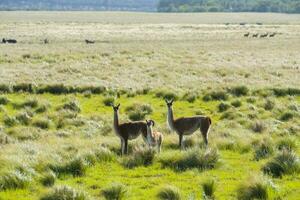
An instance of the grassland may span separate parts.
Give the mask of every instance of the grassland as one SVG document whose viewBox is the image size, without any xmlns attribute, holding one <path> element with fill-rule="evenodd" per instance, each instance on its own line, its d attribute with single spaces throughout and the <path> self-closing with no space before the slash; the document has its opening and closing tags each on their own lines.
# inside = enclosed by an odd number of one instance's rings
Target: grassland
<svg viewBox="0 0 300 200">
<path fill-rule="evenodd" d="M 262 187 L 266 186 L 269 199 L 297 199 L 300 195 L 299 153 L 300 121 L 299 71 L 300 27 L 296 22 L 300 15 L 245 14 L 245 18 L 235 19 L 240 14 L 216 14 L 212 21 L 205 23 L 199 19 L 210 14 L 179 14 L 125 13 L 96 13 L 0 12 L 0 37 L 17 38 L 18 44 L 0 44 L 0 138 L 0 199 L 40 199 L 59 186 L 65 185 L 86 193 L 92 199 L 104 199 L 103 190 L 115 183 L 122 183 L 127 190 L 126 199 L 155 199 L 163 187 L 170 185 L 177 187 L 184 199 L 200 199 L 204 196 L 201 184 L 208 179 L 214 180 L 216 187 L 215 199 L 236 199 L 247 190 L 248 184 L 253 184 L 252 178 L 263 176 Z M 149 165 L 128 168 L 126 162 L 144 143 L 141 138 L 130 142 L 130 156 L 120 157 L 119 140 L 112 131 L 112 108 L 104 104 L 110 101 L 121 102 L 121 120 L 128 121 L 131 115 L 127 108 L 133 105 L 145 105 L 153 110 L 144 117 L 154 119 L 157 123 L 156 128 L 165 134 L 162 154 L 155 154 Z M 175 97 L 175 116 L 210 115 L 214 121 L 209 137 L 211 149 L 217 151 L 216 163 L 210 169 L 198 167 L 193 163 L 180 163 L 181 159 L 188 159 L 194 148 L 204 152 L 202 139 L 199 133 L 187 138 L 185 144 L 187 150 L 180 152 L 177 148 L 178 137 L 167 129 L 164 97 Z M 37 91 L 55 84 L 62 84 L 79 88 L 59 95 Z M 289 155 L 290 161 L 283 161 L 283 166 L 278 170 L 279 176 L 267 169 L 275 159 L 286 159 Z M 277 32 L 274 38 L 246 38 L 242 35 L 247 32 L 254 33 Z M 26 92 L 18 91 L 14 86 L 31 82 L 35 89 Z M 107 89 L 96 92 L 79 89 L 89 85 L 102 86 Z M 96 44 L 86 45 L 84 39 L 96 40 Z M 66 91 L 65 86 L 58 85 L 59 90 Z M 49 39 L 49 44 L 42 43 L 45 38 Z M 262 16 L 273 16 L 263 21 Z M 178 164 L 178 169 L 167 163 Z M 243 21 L 251 24 L 239 25 Z M 3 90 L 4 86 L 13 90 Z M 209 153 L 208 159 L 214 155 Z"/>
</svg>

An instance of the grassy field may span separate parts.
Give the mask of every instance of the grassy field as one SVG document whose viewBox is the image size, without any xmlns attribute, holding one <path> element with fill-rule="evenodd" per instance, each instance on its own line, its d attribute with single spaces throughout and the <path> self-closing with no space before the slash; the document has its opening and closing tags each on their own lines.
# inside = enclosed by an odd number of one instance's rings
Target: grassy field
<svg viewBox="0 0 300 200">
<path fill-rule="evenodd" d="M 0 12 L 0 37 L 18 39 L 18 44 L 0 44 L 0 122 L 0 200 L 21 199 L 58 199 L 67 194 L 78 199 L 117 199 L 106 197 L 113 191 L 126 191 L 125 199 L 158 199 L 158 193 L 169 191 L 165 187 L 170 185 L 178 189 L 182 199 L 253 199 L 261 194 L 261 199 L 297 199 L 300 195 L 300 165 L 299 161 L 300 115 L 300 36 L 299 15 L 267 14 L 210 14 L 174 14 L 94 12 Z M 134 119 L 152 119 L 157 122 L 155 128 L 165 134 L 162 153 L 158 154 L 144 148 L 142 138 L 130 142 L 130 152 L 128 156 L 120 157 L 120 142 L 112 130 L 112 108 L 106 105 L 112 102 L 121 103 L 121 120 L 126 121 Z M 200 133 L 184 138 L 185 151 L 178 151 L 178 136 L 169 131 L 166 122 L 167 108 L 163 98 L 175 98 L 174 108 L 175 116 L 209 115 L 213 122 L 209 137 L 209 148 L 205 149 Z M 216 184 L 213 198 L 204 191 L 204 182 Z M 261 38 L 243 37 L 248 32 L 252 34 L 277 33 L 274 37 Z M 95 40 L 95 44 L 85 44 L 84 39 Z M 42 43 L 47 37 L 49 44 Z"/>
</svg>

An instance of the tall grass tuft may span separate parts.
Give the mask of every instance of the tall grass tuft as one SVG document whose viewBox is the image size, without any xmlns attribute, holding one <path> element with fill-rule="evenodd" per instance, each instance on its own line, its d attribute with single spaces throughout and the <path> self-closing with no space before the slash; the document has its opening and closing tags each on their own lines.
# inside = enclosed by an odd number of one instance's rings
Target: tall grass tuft
<svg viewBox="0 0 300 200">
<path fill-rule="evenodd" d="M 281 177 L 285 174 L 298 174 L 300 171 L 300 162 L 298 157 L 293 151 L 289 151 L 285 149 L 286 150 L 284 150 L 280 152 L 271 160 L 265 164 L 262 168 L 263 172 L 267 174 L 269 174 L 274 177 Z"/>
<path fill-rule="evenodd" d="M 69 101 L 71 102 L 67 102 L 64 104 L 62 106 L 63 109 L 68 110 L 79 113 L 81 111 L 80 107 L 79 102 L 75 101 Z"/>
<path fill-rule="evenodd" d="M 9 103 L 9 99 L 8 98 L 4 96 L 0 96 L 0 105 L 5 105 Z"/>
<path fill-rule="evenodd" d="M 193 103 L 198 97 L 198 94 L 194 92 L 187 92 L 189 93 L 184 94 L 182 98 L 182 100 L 185 100 L 189 102 L 189 103 Z"/>
<path fill-rule="evenodd" d="M 244 86 L 237 86 L 235 87 L 234 87 L 230 89 L 229 90 L 230 93 L 234 95 L 239 97 L 241 96 L 245 96 L 247 95 L 249 91 L 248 87 Z"/>
<path fill-rule="evenodd" d="M 297 148 L 297 146 L 295 140 L 294 140 L 290 138 L 284 138 L 280 140 L 279 140 L 276 145 L 279 150 L 283 150 L 285 149 L 290 151 L 298 149 Z"/>
<path fill-rule="evenodd" d="M 160 189 L 157 195 L 157 198 L 161 200 L 180 200 L 182 199 L 180 191 L 177 187 L 168 185 L 169 186 L 165 186 Z"/>
<path fill-rule="evenodd" d="M 218 108 L 219 112 L 223 112 L 229 109 L 230 107 L 230 105 L 229 104 L 225 102 L 221 102 L 218 106 Z"/>
<path fill-rule="evenodd" d="M 16 118 L 12 116 L 13 117 L 9 116 L 5 116 L 3 120 L 4 124 L 8 127 L 11 127 L 15 126 L 18 122 Z"/>
<path fill-rule="evenodd" d="M 103 102 L 105 106 L 109 106 L 113 105 L 114 101 L 115 101 L 114 97 L 110 96 L 106 96 L 103 100 Z"/>
<path fill-rule="evenodd" d="M 20 189 L 24 188 L 29 185 L 29 184 L 31 180 L 30 176 L 18 170 L 15 171 L 6 173 L 0 177 L 0 191 L 10 189 Z"/>
<path fill-rule="evenodd" d="M 209 179 L 205 181 L 201 184 L 203 192 L 203 199 L 211 200 L 215 198 L 215 195 L 214 194 L 216 189 L 216 185 L 214 180 L 213 179 Z"/>
<path fill-rule="evenodd" d="M 261 200 L 265 200 L 269 199 L 268 188 L 268 184 L 266 180 L 261 177 L 255 177 L 248 180 L 240 185 L 237 190 L 237 199 L 240 200 L 250 200 L 254 199 Z"/>
<path fill-rule="evenodd" d="M 186 151 L 187 152 L 182 152 L 174 154 L 174 153 L 168 155 L 168 154 L 161 158 L 160 161 L 164 167 L 169 167 L 179 171 L 183 171 L 189 169 L 195 168 L 201 170 L 216 168 L 219 163 L 219 154 L 217 150 L 215 149 L 206 149 L 205 151 L 202 149 L 197 148 L 193 148 Z"/>
<path fill-rule="evenodd" d="M 126 107 L 125 111 L 127 112 L 130 120 L 134 121 L 143 120 L 147 114 L 148 115 L 151 114 L 153 111 L 152 107 L 148 104 L 142 104 L 136 103 L 131 106 Z"/>
<path fill-rule="evenodd" d="M 262 133 L 266 128 L 265 124 L 263 123 L 265 122 L 260 121 L 256 121 L 252 123 L 251 128 L 253 132 L 258 133 Z"/>
<path fill-rule="evenodd" d="M 118 183 L 113 183 L 113 184 L 103 189 L 101 193 L 106 200 L 121 200 L 125 199 L 128 191 L 126 186 L 124 184 Z"/>
<path fill-rule="evenodd" d="M 44 195 L 46 196 L 41 197 L 41 200 L 88 200 L 90 199 L 87 194 L 83 193 L 84 192 L 79 192 L 72 188 L 68 186 L 60 186 L 56 188 L 53 191 L 48 194 Z"/>
<path fill-rule="evenodd" d="M 43 129 L 49 129 L 51 126 L 51 121 L 49 119 L 45 118 L 38 118 L 40 119 L 35 119 L 32 123 L 33 126 Z"/>
<path fill-rule="evenodd" d="M 221 91 L 215 91 L 205 94 L 203 98 L 204 101 L 218 100 L 222 100 L 224 101 L 228 99 L 229 97 L 227 93 L 228 92 L 223 91 L 219 90 Z"/>
<path fill-rule="evenodd" d="M 59 175 L 66 174 L 70 174 L 74 176 L 75 177 L 82 176 L 85 174 L 88 164 L 86 160 L 79 157 L 80 158 L 76 158 L 64 164 L 60 165 L 50 165 L 49 168 L 57 174 Z"/>
<path fill-rule="evenodd" d="M 265 158 L 266 158 L 274 154 L 274 149 L 273 144 L 270 140 L 266 139 L 265 139 L 261 141 L 255 148 L 254 156 L 255 160 L 259 160 Z"/>
<path fill-rule="evenodd" d="M 43 185 L 49 187 L 49 186 L 53 186 L 55 182 L 56 178 L 55 172 L 54 174 L 52 171 L 50 171 L 46 173 L 42 176 L 41 180 L 40 180 Z"/>
<path fill-rule="evenodd" d="M 133 154 L 123 159 L 123 165 L 128 168 L 132 168 L 140 166 L 148 166 L 152 164 L 154 160 L 155 156 L 155 150 L 147 148 L 136 148 L 133 153 Z"/>
<path fill-rule="evenodd" d="M 171 99 L 177 100 L 178 99 L 178 95 L 173 92 L 164 90 L 160 90 L 156 92 L 155 95 L 157 98 L 161 98 L 170 100 Z"/>
<path fill-rule="evenodd" d="M 284 113 L 280 116 L 280 120 L 283 121 L 288 121 L 294 118 L 294 113 L 290 111 L 288 111 Z"/>
</svg>

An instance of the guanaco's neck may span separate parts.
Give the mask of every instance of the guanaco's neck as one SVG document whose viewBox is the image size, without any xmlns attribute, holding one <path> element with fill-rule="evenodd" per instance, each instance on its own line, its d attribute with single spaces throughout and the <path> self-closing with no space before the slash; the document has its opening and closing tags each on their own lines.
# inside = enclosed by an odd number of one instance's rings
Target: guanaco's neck
<svg viewBox="0 0 300 200">
<path fill-rule="evenodd" d="M 171 106 L 167 108 L 169 109 L 168 110 L 167 119 L 168 123 L 171 130 L 174 130 L 174 121 L 173 110 Z"/>
<path fill-rule="evenodd" d="M 114 111 L 114 119 L 113 123 L 115 131 L 117 131 L 118 133 L 119 127 L 119 122 L 118 115 L 118 111 Z"/>
</svg>

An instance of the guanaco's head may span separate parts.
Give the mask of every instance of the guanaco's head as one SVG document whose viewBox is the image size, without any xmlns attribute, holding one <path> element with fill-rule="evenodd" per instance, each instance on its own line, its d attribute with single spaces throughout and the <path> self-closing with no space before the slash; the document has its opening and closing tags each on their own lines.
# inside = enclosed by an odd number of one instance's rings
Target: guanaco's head
<svg viewBox="0 0 300 200">
<path fill-rule="evenodd" d="M 116 106 L 112 104 L 112 107 L 115 113 L 116 112 L 119 110 L 120 104 L 120 103 Z"/>
<path fill-rule="evenodd" d="M 174 99 L 169 100 L 165 99 L 165 101 L 168 107 L 171 107 L 173 104 Z"/>
</svg>

